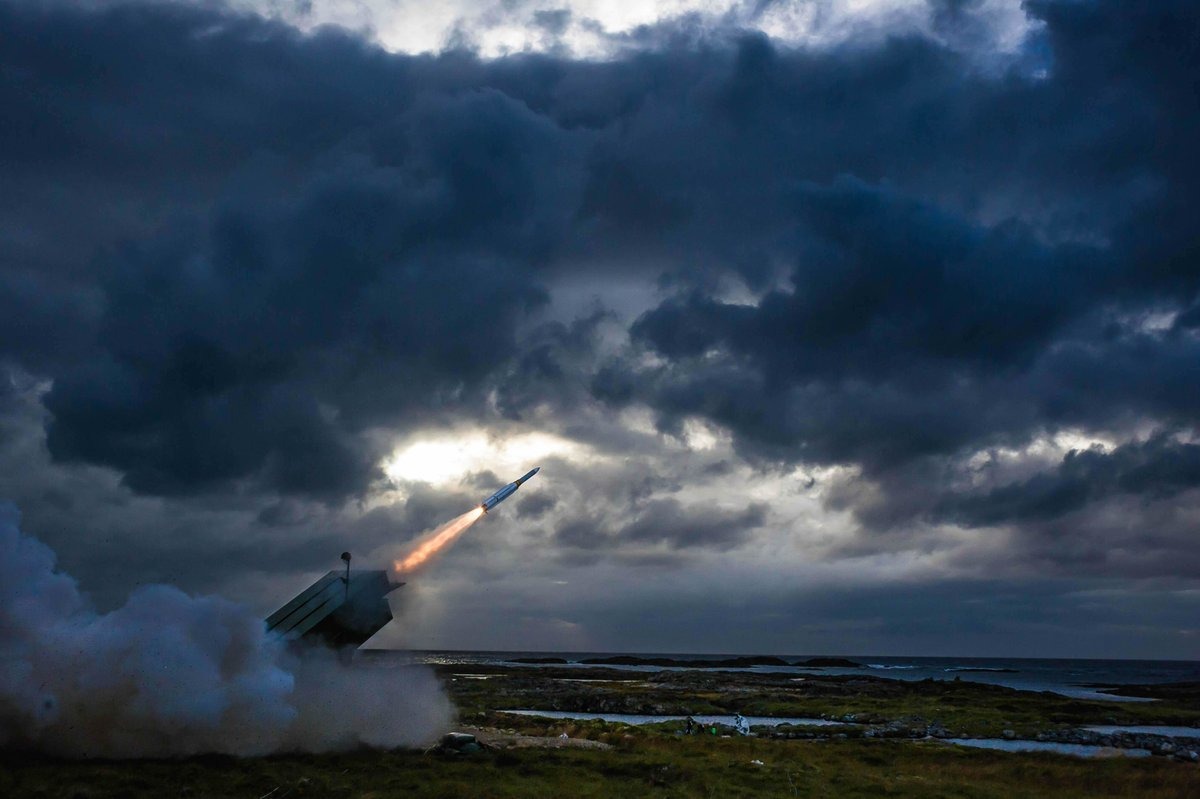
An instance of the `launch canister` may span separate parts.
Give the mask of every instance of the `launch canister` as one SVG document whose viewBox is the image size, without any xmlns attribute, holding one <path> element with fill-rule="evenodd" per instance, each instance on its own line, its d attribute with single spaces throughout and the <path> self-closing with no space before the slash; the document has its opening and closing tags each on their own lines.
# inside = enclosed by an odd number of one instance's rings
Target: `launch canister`
<svg viewBox="0 0 1200 799">
<path fill-rule="evenodd" d="M 540 467 L 536 467 L 516 480 L 504 486 L 482 502 L 480 506 L 485 513 L 510 496 L 517 491 L 520 486 L 535 475 L 540 469 Z"/>
</svg>

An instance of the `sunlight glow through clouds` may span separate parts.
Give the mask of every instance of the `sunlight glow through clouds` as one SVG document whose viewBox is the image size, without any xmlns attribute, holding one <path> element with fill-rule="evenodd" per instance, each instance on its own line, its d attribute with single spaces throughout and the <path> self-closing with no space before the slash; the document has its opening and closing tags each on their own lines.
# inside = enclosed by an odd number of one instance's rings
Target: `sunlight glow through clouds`
<svg viewBox="0 0 1200 799">
<path fill-rule="evenodd" d="M 487 469 L 495 473 L 502 480 L 512 479 L 550 457 L 578 458 L 585 449 L 576 443 L 554 435 L 538 432 L 522 433 L 502 438 L 491 437 L 482 430 L 469 430 L 413 440 L 399 447 L 383 464 L 384 473 L 394 482 L 419 481 L 437 485 L 455 482 L 469 474 Z"/>
<path fill-rule="evenodd" d="M 488 58 L 523 52 L 565 51 L 580 58 L 603 58 L 634 44 L 638 28 L 685 17 L 696 30 L 730 27 L 757 30 L 791 46 L 817 47 L 915 33 L 941 39 L 947 34 L 938 24 L 936 8 L 925 0 L 781 0 L 765 3 L 760 0 L 648 0 L 638 3 L 611 0 L 449 0 L 439 3 L 418 3 L 413 0 L 230 0 L 235 6 L 282 19 L 307 31 L 327 23 L 366 33 L 392 52 L 420 53 L 435 52 L 467 43 Z M 986 34 L 973 37 L 971 47 L 988 56 L 1017 53 L 1037 24 L 1026 16 L 1020 0 L 981 0 L 970 7 L 970 14 Z"/>
</svg>

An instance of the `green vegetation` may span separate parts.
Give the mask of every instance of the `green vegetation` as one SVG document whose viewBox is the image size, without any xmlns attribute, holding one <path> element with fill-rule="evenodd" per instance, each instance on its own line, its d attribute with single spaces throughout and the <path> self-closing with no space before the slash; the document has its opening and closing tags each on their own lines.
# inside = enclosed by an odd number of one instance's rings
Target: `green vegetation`
<svg viewBox="0 0 1200 799">
<path fill-rule="evenodd" d="M 866 727 L 826 728 L 824 741 L 680 734 L 680 722 L 635 726 L 597 721 L 555 720 L 496 712 L 505 708 L 544 708 L 598 712 L 665 713 L 742 712 L 748 715 L 856 717 L 858 721 L 918 730 L 931 723 L 960 735 L 997 735 L 1006 728 L 1021 736 L 1089 723 L 1200 723 L 1200 697 L 1180 690 L 1155 703 L 1080 701 L 1052 694 L 1034 694 L 968 682 L 912 682 L 851 678 L 791 678 L 770 674 L 676 672 L 636 675 L 608 670 L 491 668 L 489 680 L 457 678 L 448 667 L 442 675 L 461 710 L 460 721 L 500 747 L 469 755 L 399 751 L 255 758 L 202 757 L 170 761 L 64 761 L 10 752 L 0 755 L 0 796 L 87 799 L 106 797 L 249 797 L 253 799 L 296 799 L 300 797 L 354 797 L 364 799 L 435 797 L 835 797 L 1190 797 L 1200 797 L 1200 766 L 1163 757 L 1082 759 L 1052 754 L 1009 753 L 968 749 L 936 741 L 881 740 L 861 737 Z M 609 747 L 557 748 L 561 735 L 601 742 Z"/>
<path fill-rule="evenodd" d="M 446 678 L 452 696 L 465 715 L 492 709 L 538 708 L 572 711 L 687 715 L 733 713 L 759 716 L 845 718 L 876 724 L 891 722 L 936 723 L 958 736 L 994 737 L 1009 729 L 1022 737 L 1089 724 L 1162 724 L 1200 726 L 1200 697 L 1183 695 L 1154 702 L 1120 702 L 1075 699 L 1052 693 L 1036 693 L 966 681 L 914 681 L 862 678 L 809 677 L 800 682 L 785 675 L 735 673 L 667 672 L 639 675 L 645 679 L 630 680 L 630 673 L 604 670 L 513 669 L 484 680 Z M 613 681 L 580 682 L 608 678 Z"/>
<path fill-rule="evenodd" d="M 1084 760 L 1051 755 L 1019 755 L 969 750 L 938 743 L 866 741 L 805 742 L 703 737 L 684 738 L 632 733 L 618 748 L 608 751 L 525 749 L 505 750 L 473 756 L 449 756 L 407 751 L 251 759 L 195 758 L 184 761 L 68 762 L 9 758 L 0 773 L 0 796 L 80 799 L 107 797 L 264 797 L 282 799 L 301 797 L 358 797 L 365 799 L 437 797 L 940 797 L 1194 797 L 1200 794 L 1200 768 L 1159 759 Z"/>
</svg>

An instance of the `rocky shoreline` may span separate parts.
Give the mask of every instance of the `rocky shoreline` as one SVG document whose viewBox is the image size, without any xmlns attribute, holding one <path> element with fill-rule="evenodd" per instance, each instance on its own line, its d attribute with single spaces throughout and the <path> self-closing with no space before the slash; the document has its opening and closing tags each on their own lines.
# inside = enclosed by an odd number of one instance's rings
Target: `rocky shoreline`
<svg viewBox="0 0 1200 799">
<path fill-rule="evenodd" d="M 456 704 L 485 718 L 505 709 L 684 718 L 690 715 L 728 717 L 729 724 L 715 723 L 718 734 L 734 735 L 732 716 L 821 720 L 832 725 L 794 723 L 751 727 L 757 737 L 812 740 L 885 739 L 963 741 L 1004 741 L 1142 751 L 1187 763 L 1200 762 L 1200 711 L 1188 684 L 1125 688 L 1176 696 L 1150 704 L 1109 703 L 964 681 L 901 681 L 862 675 L 798 675 L 751 671 L 721 671 L 717 668 L 675 669 L 634 674 L 614 668 L 613 658 L 604 664 L 519 666 L 481 665 L 471 668 L 491 679 L 472 679 L 444 667 Z M 1089 730 L 1090 726 L 1182 726 L 1185 738 L 1144 731 Z M 682 721 L 665 719 L 644 729 L 671 736 L 682 732 Z"/>
<path fill-rule="evenodd" d="M 762 737 L 816 740 L 831 740 L 858 737 L 866 738 L 923 740 L 923 739 L 1026 740 L 1035 742 L 1091 746 L 1115 749 L 1137 749 L 1149 751 L 1153 755 L 1172 757 L 1182 762 L 1200 762 L 1200 728 L 1195 737 L 1173 737 L 1144 733 L 1102 733 L 1081 729 L 1072 729 L 1041 732 L 1030 738 L 1019 738 L 1014 730 L 1005 730 L 1000 739 L 966 735 L 948 729 L 937 723 L 918 718 L 905 719 L 879 723 L 871 723 L 858 716 L 852 714 L 839 718 L 828 718 L 823 720 L 840 721 L 847 727 L 825 727 L 785 724 L 772 727 L 752 727 L 752 731 Z"/>
<path fill-rule="evenodd" d="M 721 659 L 681 659 L 666 657 L 646 657 L 625 655 L 596 658 L 585 658 L 574 662 L 560 657 L 540 657 L 516 658 L 505 662 L 521 665 L 567 665 L 573 663 L 589 666 L 644 666 L 664 668 L 691 668 L 702 669 L 725 668 L 748 668 L 759 666 L 810 668 L 861 668 L 862 664 L 845 658 L 833 657 L 815 657 L 797 661 L 790 661 L 774 656 L 744 656 Z"/>
<path fill-rule="evenodd" d="M 1200 702 L 1200 682 L 1171 683 L 1136 685 L 1137 684 L 1115 686 L 1111 685 L 1086 683 L 1081 686 L 1095 689 L 1102 693 L 1115 696 L 1162 700 L 1170 700 L 1190 702 L 1195 703 Z"/>
</svg>

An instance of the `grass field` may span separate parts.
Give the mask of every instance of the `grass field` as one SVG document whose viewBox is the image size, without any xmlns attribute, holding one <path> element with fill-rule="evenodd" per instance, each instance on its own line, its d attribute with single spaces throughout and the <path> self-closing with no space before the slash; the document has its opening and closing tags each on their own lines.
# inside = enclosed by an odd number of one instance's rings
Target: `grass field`
<svg viewBox="0 0 1200 799">
<path fill-rule="evenodd" d="M 1038 693 L 967 681 L 913 681 L 811 677 L 800 683 L 780 674 L 693 671 L 638 675 L 645 678 L 628 682 L 629 674 L 608 670 L 564 671 L 513 668 L 497 670 L 488 680 L 458 679 L 447 673 L 444 678 L 456 705 L 466 714 L 487 709 L 553 708 L 562 710 L 684 714 L 737 712 L 756 716 L 842 718 L 851 714 L 864 721 L 918 718 L 936 722 L 962 736 L 998 736 L 1007 728 L 1026 738 L 1039 732 L 1093 724 L 1168 724 L 1200 727 L 1200 698 L 1187 695 L 1154 702 L 1119 702 L 1078 699 L 1046 692 Z M 563 677 L 607 678 L 583 684 Z"/>
<path fill-rule="evenodd" d="M 629 680 L 626 673 L 580 684 L 578 669 L 565 676 L 550 670 L 500 668 L 491 679 L 456 679 L 449 668 L 442 673 L 448 691 L 459 707 L 462 721 L 495 735 L 498 747 L 471 755 L 399 750 L 246 758 L 205 756 L 179 760 L 68 761 L 11 751 L 0 753 L 0 797 L 87 799 L 103 797 L 161 797 L 283 799 L 298 797 L 620 797 L 996 797 L 1139 797 L 1200 798 L 1200 766 L 1163 757 L 1085 759 L 1053 754 L 1006 753 L 963 748 L 942 742 L 856 738 L 809 740 L 680 735 L 678 722 L 638 727 L 594 721 L 553 720 L 496 713 L 497 708 L 533 707 L 599 711 L 697 713 L 714 710 L 773 715 L 863 714 L 872 722 L 917 719 L 972 734 L 996 734 L 1002 727 L 1028 734 L 1086 723 L 1167 721 L 1196 725 L 1200 699 L 1185 692 L 1159 702 L 1134 704 L 1079 700 L 968 683 L 825 680 L 788 681 L 767 675 L 678 672 Z M 551 748 L 562 736 L 600 742 L 605 748 Z M 537 736 L 531 748 L 502 748 L 524 736 Z"/>
<path fill-rule="evenodd" d="M 7 757 L 0 781 L 0 794 L 10 797 L 194 797 L 361 797 L 722 797 L 1025 797 L 1174 797 L 1192 799 L 1200 795 L 1200 768 L 1163 759 L 1078 759 L 1053 755 L 992 753 L 933 743 L 862 741 L 810 742 L 637 735 L 610 751 L 519 749 L 460 756 L 404 751 L 242 759 L 210 756 L 179 761 L 73 762 Z"/>
</svg>

